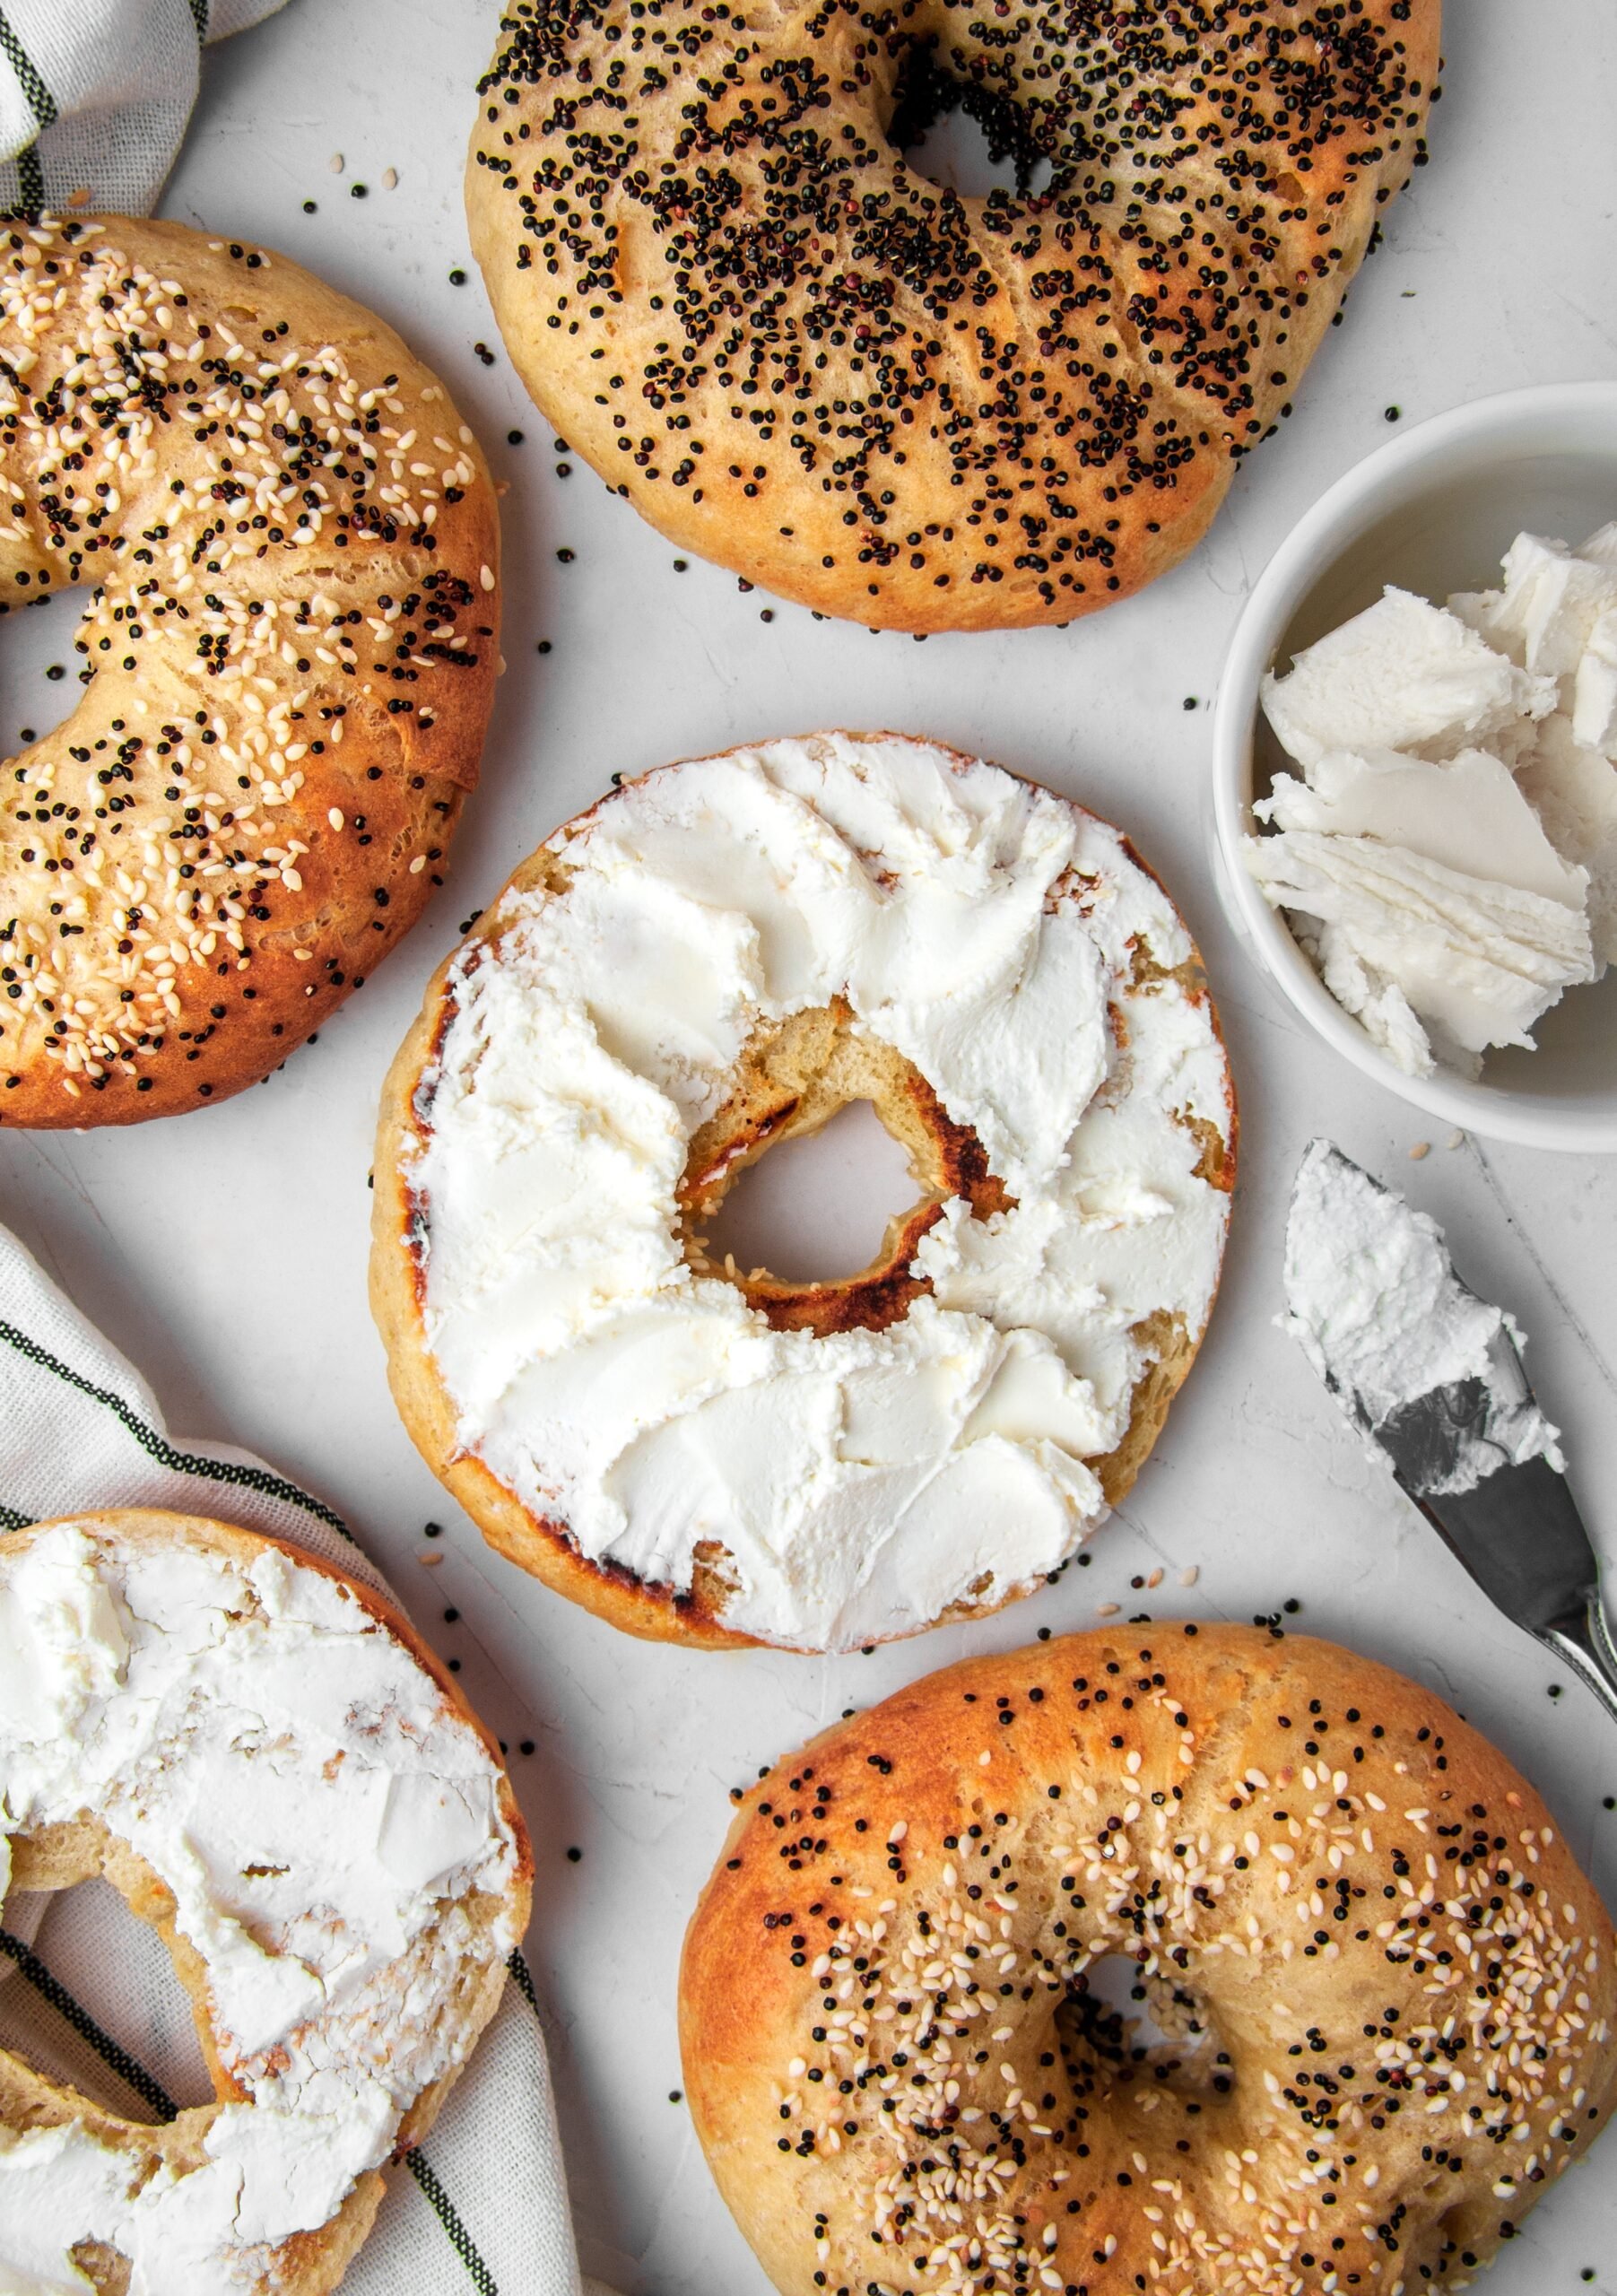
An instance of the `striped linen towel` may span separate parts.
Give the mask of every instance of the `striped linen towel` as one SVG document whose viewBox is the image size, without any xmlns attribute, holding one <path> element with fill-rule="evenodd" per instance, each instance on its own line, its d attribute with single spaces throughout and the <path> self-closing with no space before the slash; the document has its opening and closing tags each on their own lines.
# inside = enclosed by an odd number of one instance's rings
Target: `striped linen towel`
<svg viewBox="0 0 1617 2296">
<path fill-rule="evenodd" d="M 0 0 L 0 210 L 35 216 L 42 210 L 148 213 L 178 154 L 198 90 L 201 47 L 257 23 L 284 4 L 283 0 Z"/>
<path fill-rule="evenodd" d="M 390 1591 L 334 1511 L 243 1450 L 170 1438 L 151 1389 L 65 1299 L 10 1234 L 0 1227 L 0 1535 L 32 1522 L 104 1507 L 156 1508 L 222 1518 L 297 1544 L 382 1591 Z M 556 2118 L 534 1985 L 518 1952 L 498 2013 L 426 2142 L 390 2179 L 375 2231 L 342 2283 L 347 2296 L 611 2296 L 578 2276 Z M 108 1884 L 95 1882 L 59 1896 L 16 1892 L 0 1903 L 0 2044 L 45 2073 L 134 2118 L 174 2117 L 170 2091 L 196 2059 L 192 2016 L 158 1938 L 127 1917 Z M 7 2284 L 0 2224 L 0 2284 Z"/>
</svg>

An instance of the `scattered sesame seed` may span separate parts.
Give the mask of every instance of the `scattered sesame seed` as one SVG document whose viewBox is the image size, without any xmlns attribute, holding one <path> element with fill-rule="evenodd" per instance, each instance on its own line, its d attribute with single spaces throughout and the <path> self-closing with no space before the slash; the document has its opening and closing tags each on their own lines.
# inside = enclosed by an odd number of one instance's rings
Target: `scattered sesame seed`
<svg viewBox="0 0 1617 2296">
<path fill-rule="evenodd" d="M 344 156 L 341 152 L 333 152 L 328 162 L 329 170 L 335 174 L 342 174 L 345 165 Z"/>
<path fill-rule="evenodd" d="M 396 170 L 390 166 L 384 172 L 380 179 L 384 189 L 390 191 L 396 187 L 399 178 Z"/>
<path fill-rule="evenodd" d="M 1430 1141 L 1421 1140 L 1413 1144 L 1408 1152 L 1409 1161 L 1421 1161 L 1430 1153 Z"/>
</svg>

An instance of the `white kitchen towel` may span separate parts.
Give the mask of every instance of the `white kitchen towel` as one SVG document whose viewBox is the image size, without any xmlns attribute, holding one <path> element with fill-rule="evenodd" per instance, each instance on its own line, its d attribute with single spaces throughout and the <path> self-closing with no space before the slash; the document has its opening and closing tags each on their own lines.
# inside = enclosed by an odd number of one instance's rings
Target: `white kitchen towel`
<svg viewBox="0 0 1617 2296">
<path fill-rule="evenodd" d="M 36 216 L 39 212 L 110 211 L 138 215 L 150 212 L 178 153 L 197 94 L 202 47 L 256 23 L 284 4 L 283 0 L 0 0 L 0 210 Z"/>
<path fill-rule="evenodd" d="M 334 1511 L 248 1453 L 215 1443 L 170 1439 L 150 1387 L 64 1296 L 8 1232 L 0 1227 L 0 1535 L 35 1521 L 108 1507 L 158 1508 L 226 1519 L 299 1544 L 380 1589 L 387 1586 Z M 501 2006 L 426 2142 L 390 2179 L 376 2230 L 342 2284 L 349 2296 L 581 2296 L 555 2111 L 534 1986 L 521 1954 L 514 1952 Z M 16 1892 L 0 1905 L 0 2045 L 117 2109 L 172 2117 L 171 2091 L 198 2098 L 199 2054 L 188 2008 L 158 1940 L 129 1918 L 104 1883 L 57 1896 Z M 583 2296 L 610 2296 L 585 2282 Z"/>
</svg>

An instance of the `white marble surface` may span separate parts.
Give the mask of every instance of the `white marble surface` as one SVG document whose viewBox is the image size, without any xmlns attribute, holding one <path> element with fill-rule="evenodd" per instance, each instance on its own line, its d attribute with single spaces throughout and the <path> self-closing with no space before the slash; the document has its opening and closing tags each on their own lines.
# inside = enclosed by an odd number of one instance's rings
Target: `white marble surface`
<svg viewBox="0 0 1617 2296">
<path fill-rule="evenodd" d="M 1208 716 L 1223 648 L 1248 585 L 1289 524 L 1330 480 L 1385 438 L 1389 404 L 1409 419 L 1521 382 L 1616 374 L 1617 13 L 1606 0 L 1455 0 L 1432 152 L 1300 394 L 1297 416 L 1246 468 L 1209 543 L 1153 591 L 1068 631 L 914 641 L 813 621 L 674 553 L 580 465 L 566 479 L 506 360 L 468 262 L 459 199 L 461 155 L 497 13 L 489 0 L 293 0 L 283 15 L 210 56 L 202 105 L 164 212 L 282 247 L 386 314 L 448 378 L 505 480 L 508 677 L 450 883 L 408 944 L 269 1084 L 212 1112 L 105 1135 L 0 1135 L 4 1215 L 154 1380 L 174 1426 L 252 1444 L 346 1513 L 510 1744 L 539 1857 L 533 1958 L 550 2010 L 585 2261 L 632 2296 L 762 2296 L 764 2281 L 715 2196 L 676 2091 L 675 1975 L 682 1925 L 726 1824 L 726 1789 L 834 1716 L 959 1655 L 1090 1622 L 1100 1602 L 1241 1619 L 1296 1598 L 1299 1624 L 1385 1657 L 1439 1686 L 1540 1783 L 1613 1903 L 1617 1895 L 1617 1731 L 1485 1604 L 1336 1418 L 1296 1349 L 1274 1329 L 1283 1199 L 1304 1140 L 1322 1128 L 1449 1224 L 1465 1273 L 1521 1317 L 1595 1535 L 1617 1552 L 1617 1164 L 1465 1144 L 1409 1161 L 1420 1119 L 1308 1038 L 1235 944 L 1215 906 L 1204 858 Z M 517 858 L 619 771 L 765 734 L 834 722 L 922 730 L 1043 777 L 1125 825 L 1168 880 L 1202 936 L 1242 1091 L 1244 1165 L 1226 1281 L 1204 1354 L 1152 1462 L 1083 1570 L 993 1622 L 848 1660 L 703 1656 L 631 1643 L 549 1596 L 490 1553 L 419 1462 L 395 1417 L 365 1300 L 369 1156 L 378 1082 L 434 964 Z M 1487 2283 L 1495 2296 L 1545 2296 L 1596 2266 L 1612 2291 L 1613 2136 L 1552 2194 Z M 73 637 L 60 608 L 7 627 L 0 741 L 50 722 L 72 686 L 42 680 Z M 427 1519 L 445 1525 L 443 1568 L 417 1569 Z M 1155 1597 L 1129 1584 L 1161 1562 L 1169 1578 Z"/>
</svg>

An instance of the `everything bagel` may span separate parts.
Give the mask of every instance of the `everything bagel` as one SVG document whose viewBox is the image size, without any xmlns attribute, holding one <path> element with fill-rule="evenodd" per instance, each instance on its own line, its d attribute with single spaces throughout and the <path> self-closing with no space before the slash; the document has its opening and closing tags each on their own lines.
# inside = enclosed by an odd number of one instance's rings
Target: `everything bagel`
<svg viewBox="0 0 1617 2296">
<path fill-rule="evenodd" d="M 278 256 L 170 224 L 115 218 L 12 225 L 0 240 L 0 612 L 81 584 L 92 589 L 78 639 L 87 688 L 65 722 L 0 770 L 0 1123 L 82 1127 L 167 1115 L 228 1096 L 270 1073 L 375 967 L 417 917 L 437 883 L 465 793 L 474 785 L 497 667 L 498 534 L 493 493 L 478 448 L 442 386 L 377 318 Z"/>
<path fill-rule="evenodd" d="M 874 626 L 921 631 L 1063 622 L 1135 591 L 1179 560 L 1208 526 L 1240 459 L 1284 412 L 1370 240 L 1378 213 L 1416 162 L 1438 61 L 1439 0 L 1111 7 L 1083 0 L 978 8 L 971 0 L 561 0 L 508 11 L 473 135 L 466 190 L 472 239 L 511 357 L 543 413 L 661 533 L 786 597 Z M 1039 197 L 962 197 L 920 177 L 895 149 L 948 97 L 962 98 L 1000 147 L 1053 171 Z"/>
<path fill-rule="evenodd" d="M 1502 1756 L 1422 1687 L 1334 1646 L 1226 1626 L 1152 1622 L 976 1659 L 935 1674 L 816 1740 L 748 1790 L 686 1939 L 680 2005 L 685 2079 L 695 2122 L 720 2189 L 783 2296 L 1398 2296 L 1465 2281 L 1601 2127 L 1617 2100 L 1617 1965 L 1612 1924 L 1536 1796 Z M 1121 1956 L 1171 2045 L 1136 2052 L 1088 1991 L 1086 1971 Z"/>
</svg>

